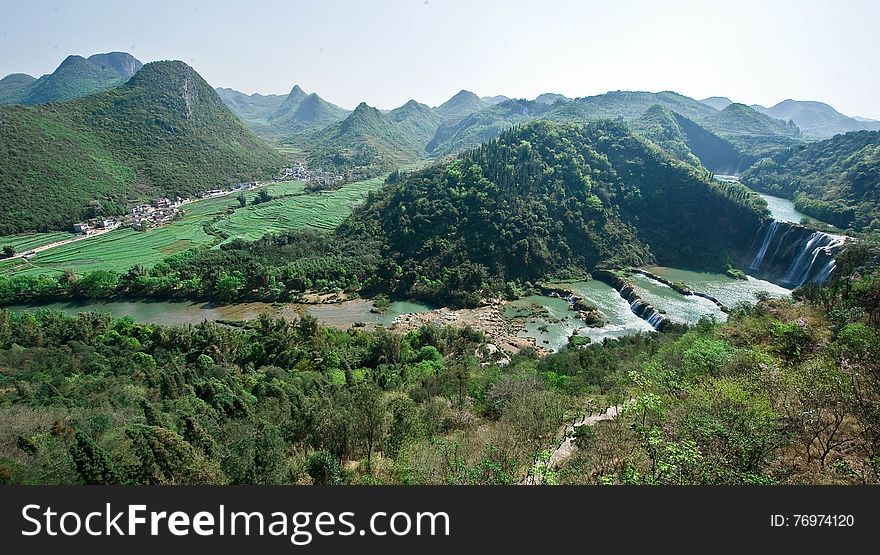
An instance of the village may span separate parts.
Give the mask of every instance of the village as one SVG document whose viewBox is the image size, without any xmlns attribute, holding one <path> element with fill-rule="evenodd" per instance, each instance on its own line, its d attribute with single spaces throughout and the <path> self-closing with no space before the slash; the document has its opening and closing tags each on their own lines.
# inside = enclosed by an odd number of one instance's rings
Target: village
<svg viewBox="0 0 880 555">
<path fill-rule="evenodd" d="M 198 195 L 194 198 L 185 198 L 177 197 L 173 199 L 164 197 L 153 199 L 148 203 L 136 205 L 125 216 L 95 218 L 76 223 L 72 227 L 75 234 L 90 235 L 104 232 L 122 227 L 130 227 L 135 230 L 142 231 L 167 224 L 183 217 L 184 213 L 183 206 L 198 200 L 220 197 L 234 193 L 255 189 L 263 184 L 256 182 L 241 182 L 228 189 L 214 188 Z M 301 162 L 296 165 L 283 168 L 280 177 L 273 179 L 272 182 L 290 181 L 301 181 L 309 185 L 330 185 L 341 184 L 344 176 L 320 170 L 307 169 Z"/>
</svg>

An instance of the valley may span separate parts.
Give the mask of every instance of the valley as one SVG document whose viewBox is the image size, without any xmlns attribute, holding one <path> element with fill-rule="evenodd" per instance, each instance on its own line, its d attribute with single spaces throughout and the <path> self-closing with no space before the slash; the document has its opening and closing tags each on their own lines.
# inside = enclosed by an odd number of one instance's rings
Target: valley
<svg viewBox="0 0 880 555">
<path fill-rule="evenodd" d="M 880 299 L 878 129 L 824 105 L 788 100 L 767 109 L 715 97 L 699 100 L 674 92 L 615 91 L 573 98 L 547 92 L 531 100 L 461 91 L 434 107 L 415 100 L 384 110 L 362 101 L 348 110 L 296 85 L 284 96 L 214 88 L 183 61 L 150 62 L 112 53 L 66 58 L 56 72 L 38 79 L 16 73 L 0 83 L 0 297 L 0 420 L 0 482 L 118 484 L 841 484 L 876 483 L 880 474 L 880 430 L 877 426 Z M 174 209 L 139 226 L 134 213 L 167 197 Z M 87 222 L 125 222 L 84 236 L 70 232 Z"/>
</svg>

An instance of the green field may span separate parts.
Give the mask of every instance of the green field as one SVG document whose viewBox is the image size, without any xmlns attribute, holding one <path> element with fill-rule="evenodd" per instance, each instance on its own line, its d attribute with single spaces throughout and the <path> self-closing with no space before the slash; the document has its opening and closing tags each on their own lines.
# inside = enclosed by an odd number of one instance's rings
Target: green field
<svg viewBox="0 0 880 555">
<path fill-rule="evenodd" d="M 141 232 L 126 228 L 44 251 L 27 260 L 18 259 L 0 263 L 0 274 L 59 274 L 68 268 L 80 273 L 101 269 L 108 269 L 123 272 L 137 264 L 150 267 L 169 255 L 202 245 L 216 245 L 224 239 L 230 241 L 236 239 L 255 240 L 268 233 L 311 227 L 326 230 L 334 228 L 350 213 L 353 206 L 362 200 L 368 191 L 377 189 L 384 182 L 379 178 L 348 184 L 341 189 L 313 194 L 304 194 L 304 184 L 300 182 L 282 182 L 269 185 L 266 189 L 276 200 L 240 209 L 236 194 L 193 202 L 185 207 L 185 216 L 180 220 L 164 226 Z M 9 236 L 0 240 L 0 244 L 29 244 L 26 248 L 15 246 L 19 250 L 67 238 L 72 234 L 58 233 Z M 256 196 L 257 191 L 247 191 L 248 202 Z M 205 224 L 213 221 L 210 234 L 205 231 Z M 27 237 L 31 238 L 32 244 L 26 242 Z"/>
<path fill-rule="evenodd" d="M 13 246 L 19 254 L 28 250 L 59 241 L 74 237 L 74 234 L 65 232 L 48 232 L 46 233 L 29 233 L 5 236 L 0 237 L 0 248 L 7 245 Z"/>
<path fill-rule="evenodd" d="M 348 215 L 353 206 L 361 201 L 369 191 L 377 189 L 382 183 L 382 179 L 376 178 L 346 185 L 339 190 L 285 197 L 262 204 L 250 205 L 245 208 L 236 210 L 231 216 L 215 223 L 212 228 L 229 237 L 227 242 L 235 239 L 256 240 L 265 234 L 309 227 L 325 230 L 336 228 Z"/>
</svg>

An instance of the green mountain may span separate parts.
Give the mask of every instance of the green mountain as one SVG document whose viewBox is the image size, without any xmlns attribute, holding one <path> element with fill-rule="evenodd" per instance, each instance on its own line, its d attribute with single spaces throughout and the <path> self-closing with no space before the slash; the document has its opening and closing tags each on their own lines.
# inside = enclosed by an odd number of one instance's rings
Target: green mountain
<svg viewBox="0 0 880 555">
<path fill-rule="evenodd" d="M 486 106 L 490 106 L 498 104 L 505 101 L 510 100 L 510 98 L 506 96 L 502 95 L 492 96 L 480 97 L 480 99 Z"/>
<path fill-rule="evenodd" d="M 728 106 L 733 103 L 729 98 L 725 97 L 720 97 L 716 96 L 700 100 L 702 103 L 712 107 L 718 110 L 722 110 Z"/>
<path fill-rule="evenodd" d="M 612 119 L 620 117 L 626 120 L 637 118 L 654 105 L 664 106 L 694 121 L 700 121 L 715 114 L 717 110 L 691 98 L 672 92 L 664 92 L 656 93 L 633 91 L 615 91 L 590 97 L 580 98 L 560 106 L 555 110 L 556 118 L 560 120 L 583 121 L 594 119 Z"/>
<path fill-rule="evenodd" d="M 868 130 L 870 126 L 855 119 L 842 114 L 829 105 L 821 102 L 809 101 L 798 101 L 789 99 L 781 102 L 768 109 L 759 110 L 765 114 L 774 118 L 786 121 L 792 120 L 802 130 L 805 137 L 813 139 L 826 139 L 838 134 L 861 130 Z"/>
<path fill-rule="evenodd" d="M 783 151 L 760 161 L 742 175 L 743 183 L 756 190 L 792 199 L 798 209 L 808 215 L 841 227 L 852 227 L 858 230 L 880 230 L 880 131 L 859 131 L 835 136 L 826 140 L 803 145 Z"/>
<path fill-rule="evenodd" d="M 309 94 L 305 93 L 299 86 L 295 86 L 291 92 L 275 110 L 268 114 L 266 119 L 271 128 L 272 133 L 283 135 L 297 134 L 324 127 L 341 121 L 351 112 L 325 101 L 315 93 Z"/>
<path fill-rule="evenodd" d="M 413 144 L 424 145 L 428 143 L 436 132 L 440 123 L 440 116 L 428 106 L 411 99 L 402 106 L 390 111 L 386 115 L 395 125 Z"/>
<path fill-rule="evenodd" d="M 496 105 L 483 109 L 466 116 L 460 120 L 445 121 L 439 128 L 426 147 L 426 151 L 432 156 L 442 156 L 461 152 L 467 149 L 475 147 L 484 142 L 498 137 L 502 131 L 515 125 L 534 119 L 548 110 L 548 105 L 535 101 L 519 100 L 509 100 Z"/>
<path fill-rule="evenodd" d="M 659 105 L 655 105 L 638 118 L 629 122 L 630 127 L 660 146 L 675 158 L 695 167 L 703 166 L 716 173 L 734 174 L 748 167 L 754 160 L 740 151 L 732 144 L 685 117 Z"/>
<path fill-rule="evenodd" d="M 143 64 L 132 55 L 124 52 L 112 52 L 106 53 L 94 54 L 87 59 L 102 68 L 112 71 L 121 77 L 130 78 L 142 68 Z"/>
<path fill-rule="evenodd" d="M 267 116 L 278 108 L 286 97 L 283 95 L 262 95 L 258 93 L 248 95 L 230 88 L 216 88 L 216 92 L 227 107 L 242 120 L 249 124 L 260 124 L 265 125 Z"/>
<path fill-rule="evenodd" d="M 451 98 L 439 106 L 434 109 L 444 122 L 460 120 L 465 117 L 482 109 L 487 107 L 487 104 L 470 91 L 462 90 Z"/>
<path fill-rule="evenodd" d="M 88 59 L 76 55 L 68 56 L 52 74 L 45 75 L 37 79 L 25 74 L 11 74 L 0 81 L 0 104 L 8 104 L 12 103 L 34 105 L 77 98 L 119 86 L 136 73 L 144 65 L 128 53 L 118 52 L 91 55 Z"/>
<path fill-rule="evenodd" d="M 563 95 L 554 93 L 544 93 L 535 98 L 535 102 L 545 104 L 551 105 L 560 102 L 566 102 L 570 100 L 570 99 Z"/>
<path fill-rule="evenodd" d="M 642 92 L 615 91 L 604 94 L 549 105 L 544 102 L 509 101 L 480 110 L 458 121 L 444 122 L 426 148 L 428 153 L 436 156 L 460 152 L 497 136 L 503 129 L 538 117 L 555 121 L 575 123 L 621 118 L 628 121 L 637 120 L 656 106 L 689 120 L 683 124 L 695 135 L 690 140 L 716 171 L 725 172 L 746 167 L 760 155 L 764 155 L 773 149 L 792 146 L 798 133 L 797 127 L 768 117 L 740 104 L 732 104 L 720 111 L 694 99 L 671 92 L 652 93 Z M 687 160 L 687 154 L 679 144 L 677 158 Z M 652 123 L 646 120 L 644 124 L 651 128 Z"/>
<path fill-rule="evenodd" d="M 415 143 L 384 114 L 377 109 L 361 103 L 351 114 L 342 121 L 328 126 L 312 133 L 291 137 L 290 142 L 304 149 L 310 166 L 317 168 L 334 168 L 341 171 L 360 171 L 373 175 L 381 171 L 394 169 L 397 165 L 418 159 L 422 153 L 421 145 Z"/>
<path fill-rule="evenodd" d="M 623 124 L 605 121 L 581 126 L 538 121 L 502 133 L 500 137 L 462 155 L 458 159 L 422 170 L 372 196 L 337 232 L 346 239 L 361 237 L 368 243 L 376 243 L 388 263 L 377 278 L 406 295 L 469 305 L 476 300 L 471 292 L 484 288 L 499 290 L 508 279 L 535 280 L 575 268 L 588 271 L 598 267 L 656 262 L 718 268 L 733 250 L 749 244 L 762 216 L 767 215 L 765 202 L 741 185 L 721 185 L 710 182 L 704 170 L 696 170 L 673 160 L 653 144 L 631 133 Z"/>
<path fill-rule="evenodd" d="M 0 104 L 20 103 L 37 80 L 38 79 L 26 74 L 17 73 L 8 75 L 0 80 Z"/>
<path fill-rule="evenodd" d="M 190 67 L 179 61 L 149 63 L 121 87 L 68 102 L 41 106 L 7 106 L 0 108 L 0 215 L 0 234 L 62 228 L 84 217 L 100 213 L 118 213 L 136 201 L 159 196 L 187 196 L 220 185 L 269 176 L 284 163 L 284 159 L 246 129 L 224 105 L 212 88 Z"/>
</svg>

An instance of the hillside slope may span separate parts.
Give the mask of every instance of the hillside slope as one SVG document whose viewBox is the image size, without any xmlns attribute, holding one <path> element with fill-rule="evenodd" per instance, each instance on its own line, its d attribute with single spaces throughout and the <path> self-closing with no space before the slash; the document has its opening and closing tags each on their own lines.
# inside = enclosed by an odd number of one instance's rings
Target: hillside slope
<svg viewBox="0 0 880 555">
<path fill-rule="evenodd" d="M 93 54 L 88 58 L 76 55 L 68 56 L 53 73 L 41 77 L 37 79 L 25 74 L 12 74 L 0 81 L 0 104 L 18 103 L 31 105 L 72 99 L 113 88 L 125 82 L 139 70 L 143 64 L 128 53 L 120 52 Z"/>
<path fill-rule="evenodd" d="M 707 181 L 705 173 L 677 163 L 652 144 L 632 134 L 621 123 L 601 122 L 580 126 L 537 121 L 503 133 L 500 138 L 462 155 L 456 160 L 420 171 L 374 196 L 338 230 L 344 237 L 363 236 L 384 246 L 384 257 L 394 263 L 384 274 L 404 294 L 462 303 L 458 292 L 478 290 L 483 283 L 502 283 L 511 279 L 534 280 L 573 268 L 589 271 L 599 266 L 640 264 L 654 262 L 718 268 L 732 250 L 751 240 L 760 217 L 766 215 L 766 206 L 755 194 L 740 186 L 720 186 Z"/>
<path fill-rule="evenodd" d="M 841 227 L 851 226 L 858 230 L 865 229 L 880 230 L 880 131 L 859 131 L 835 136 L 829 139 L 786 150 L 759 162 L 743 174 L 743 183 L 753 189 L 794 200 L 797 208 L 806 214 Z"/>
<path fill-rule="evenodd" d="M 809 101 L 799 101 L 788 99 L 777 104 L 770 108 L 761 110 L 764 114 L 777 119 L 794 121 L 803 132 L 804 136 L 815 139 L 826 139 L 838 134 L 854 131 L 871 129 L 868 124 L 842 114 L 829 105 L 821 102 Z"/>
<path fill-rule="evenodd" d="M 137 200 L 163 195 L 187 196 L 222 184 L 272 175 L 283 163 L 283 158 L 254 136 L 223 104 L 215 92 L 193 69 L 181 62 L 155 62 L 147 65 L 125 84 L 113 90 L 66 102 L 34 107 L 10 106 L 0 108 L 0 217 L 0 234 L 62 228 L 84 217 L 100 213 L 118 213 Z"/>
</svg>

